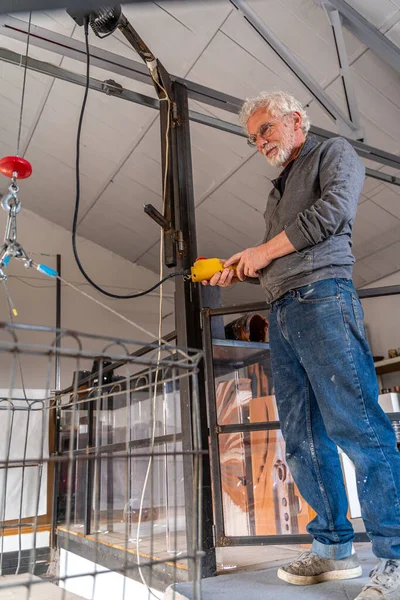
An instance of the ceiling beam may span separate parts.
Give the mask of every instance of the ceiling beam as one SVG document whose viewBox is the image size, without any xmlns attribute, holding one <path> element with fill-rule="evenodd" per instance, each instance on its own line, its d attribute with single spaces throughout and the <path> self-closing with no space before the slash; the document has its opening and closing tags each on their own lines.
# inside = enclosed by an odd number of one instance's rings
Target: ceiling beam
<svg viewBox="0 0 400 600">
<path fill-rule="evenodd" d="M 91 64 L 104 70 L 155 86 L 147 67 L 143 62 L 136 61 L 94 46 L 90 46 Z M 86 50 L 85 43 L 35 25 L 31 25 L 30 32 L 30 45 L 38 47 L 73 59 L 86 64 Z M 173 80 L 182 83 L 187 87 L 190 98 L 235 114 L 239 111 L 243 101 L 239 99 L 176 76 L 171 76 Z M 29 28 L 27 22 L 4 14 L 0 19 L 0 34 L 26 43 Z"/>
<path fill-rule="evenodd" d="M 265 42 L 279 57 L 290 70 L 294 76 L 298 78 L 305 88 L 311 93 L 313 97 L 327 114 L 337 125 L 339 133 L 348 137 L 353 137 L 358 140 L 362 135 L 357 124 L 353 123 L 349 118 L 336 104 L 322 87 L 311 75 L 289 49 L 275 34 L 264 22 L 253 9 L 249 6 L 245 0 L 230 0 L 231 4 L 236 8 L 247 23 Z"/>
<path fill-rule="evenodd" d="M 87 84 L 85 75 L 75 73 L 53 64 L 28 57 L 27 69 L 83 87 Z M 246 135 L 240 126 L 209 115 L 205 115 L 196 111 L 190 110 L 189 115 L 191 121 L 218 129 L 231 134 L 246 137 Z M 362 143 L 349 140 L 360 156 L 383 163 L 400 170 L 400 157 L 386 153 Z M 115 94 L 118 98 L 157 110 L 160 108 L 158 99 L 126 89 L 118 87 Z M 21 67 L 25 66 L 25 56 L 4 48 L 0 48 L 0 60 Z M 400 186 L 400 178 L 367 167 L 367 176 L 395 185 Z M 89 88 L 95 91 L 108 94 L 113 93 L 112 85 L 106 83 L 90 77 L 89 82 Z M 321 142 L 338 134 L 313 126 L 310 130 Z"/>
<path fill-rule="evenodd" d="M 72 8 L 81 9 L 88 9 L 88 10 L 104 6 L 104 0 L 1 0 L 0 5 L 0 13 L 17 12 L 27 12 L 35 10 L 39 10 L 44 11 L 54 9 Z M 142 4 L 153 0 L 124 0 L 124 4 L 135 3 Z"/>
<path fill-rule="evenodd" d="M 396 72 L 400 73 L 400 49 L 358 12 L 344 0 L 329 0 L 329 4 L 338 10 L 342 16 L 344 25 L 364 44 L 385 62 L 393 68 Z"/>
<path fill-rule="evenodd" d="M 346 47 L 344 37 L 341 16 L 338 10 L 330 6 L 325 5 L 327 16 L 331 26 L 337 54 L 340 75 L 345 95 L 348 112 L 350 120 L 356 125 L 359 131 L 358 139 L 364 139 L 364 132 L 356 95 Z"/>
</svg>

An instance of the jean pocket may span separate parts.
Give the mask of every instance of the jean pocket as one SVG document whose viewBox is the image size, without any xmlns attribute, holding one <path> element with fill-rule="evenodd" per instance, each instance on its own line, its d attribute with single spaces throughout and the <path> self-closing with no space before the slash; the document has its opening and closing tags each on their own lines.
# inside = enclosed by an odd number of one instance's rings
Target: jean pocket
<svg viewBox="0 0 400 600">
<path fill-rule="evenodd" d="M 358 331 L 365 338 L 364 317 L 364 313 L 362 305 L 360 299 L 352 292 L 352 302 L 353 312 Z"/>
<path fill-rule="evenodd" d="M 339 298 L 339 288 L 336 280 L 332 279 L 330 280 L 324 280 L 307 285 L 297 290 L 297 300 L 303 304 L 310 304 L 337 301 Z"/>
</svg>

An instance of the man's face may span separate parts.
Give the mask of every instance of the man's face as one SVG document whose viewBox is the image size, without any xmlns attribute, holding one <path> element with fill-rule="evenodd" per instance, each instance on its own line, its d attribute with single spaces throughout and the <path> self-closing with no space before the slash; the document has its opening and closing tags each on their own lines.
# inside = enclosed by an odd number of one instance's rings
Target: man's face
<svg viewBox="0 0 400 600">
<path fill-rule="evenodd" d="M 263 154 L 271 165 L 275 167 L 281 167 L 288 161 L 295 147 L 295 137 L 294 120 L 291 114 L 278 118 L 272 115 L 268 110 L 262 108 L 255 111 L 250 117 L 247 123 L 247 128 L 249 135 L 255 135 L 261 132 L 261 135 L 257 135 L 256 144 L 258 151 Z M 265 126 L 269 123 L 269 127 Z"/>
</svg>

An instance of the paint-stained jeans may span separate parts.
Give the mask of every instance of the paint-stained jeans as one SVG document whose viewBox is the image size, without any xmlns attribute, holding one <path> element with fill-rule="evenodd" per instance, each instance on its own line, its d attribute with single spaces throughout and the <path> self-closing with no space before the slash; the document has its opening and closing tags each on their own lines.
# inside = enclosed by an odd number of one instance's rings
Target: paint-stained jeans
<svg viewBox="0 0 400 600">
<path fill-rule="evenodd" d="M 372 357 L 365 337 L 362 306 L 351 280 L 327 279 L 289 292 L 273 303 L 270 318 L 270 343 L 274 385 L 282 431 L 286 442 L 287 461 L 294 479 L 303 497 L 317 513 L 306 529 L 314 537 L 313 550 L 324 557 L 344 558 L 352 552 L 353 528 L 347 517 L 348 506 L 337 447 L 341 448 L 355 463 L 359 498 L 366 530 L 371 540 L 374 554 L 379 557 L 400 559 L 400 454 L 397 450 L 395 437 L 390 421 L 378 404 L 378 386 Z"/>
</svg>

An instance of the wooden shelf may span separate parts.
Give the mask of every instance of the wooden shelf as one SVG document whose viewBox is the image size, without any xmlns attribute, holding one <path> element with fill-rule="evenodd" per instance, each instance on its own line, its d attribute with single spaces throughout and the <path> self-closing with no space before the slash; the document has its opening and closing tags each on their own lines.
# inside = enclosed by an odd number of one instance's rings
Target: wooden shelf
<svg viewBox="0 0 400 600">
<path fill-rule="evenodd" d="M 397 358 L 392 358 L 379 361 L 374 363 L 376 372 L 379 375 L 400 371 L 400 357 L 395 357 Z"/>
</svg>

